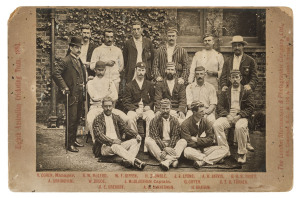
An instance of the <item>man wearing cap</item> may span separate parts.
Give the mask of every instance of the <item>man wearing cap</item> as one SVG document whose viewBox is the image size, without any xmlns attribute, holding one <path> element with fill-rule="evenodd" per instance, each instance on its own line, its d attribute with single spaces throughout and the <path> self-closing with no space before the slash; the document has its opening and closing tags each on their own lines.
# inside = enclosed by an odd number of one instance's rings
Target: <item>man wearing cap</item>
<svg viewBox="0 0 300 198">
<path fill-rule="evenodd" d="M 257 74 L 257 65 L 254 59 L 246 54 L 244 52 L 244 48 L 248 43 L 244 40 L 242 36 L 233 36 L 231 43 L 232 45 L 232 49 L 234 53 L 233 56 L 232 56 L 225 61 L 224 65 L 220 79 L 220 82 L 222 91 L 226 91 L 231 84 L 230 77 L 230 71 L 234 69 L 234 70 L 238 70 L 240 71 L 242 76 L 241 85 L 243 85 L 246 91 L 250 90 L 254 91 L 257 84 L 258 79 Z"/>
<path fill-rule="evenodd" d="M 180 84 L 178 79 L 176 75 L 175 63 L 171 62 L 170 62 L 166 64 L 165 74 L 165 78 L 162 82 L 158 82 L 156 86 L 155 93 L 155 110 L 156 114 L 160 114 L 160 101 L 164 98 L 168 98 L 171 102 L 171 109 L 170 114 L 176 118 L 177 118 L 180 123 L 185 119 L 186 105 L 186 95 L 185 86 L 184 84 Z"/>
<path fill-rule="evenodd" d="M 91 29 L 89 25 L 88 24 L 84 24 L 81 28 L 81 33 L 83 41 L 83 44 L 81 50 L 80 58 L 82 61 L 87 70 L 88 76 L 89 77 L 93 77 L 95 76 L 95 72 L 94 71 L 90 69 L 90 63 L 92 54 L 94 50 L 97 46 L 94 44 L 90 42 L 91 38 Z"/>
<path fill-rule="evenodd" d="M 154 93 L 154 88 L 153 84 L 149 81 L 145 79 L 146 69 L 146 64 L 142 62 L 136 63 L 136 75 L 135 79 L 127 84 L 125 89 L 124 98 L 124 106 L 126 111 L 128 111 L 127 115 L 129 118 L 129 124 L 136 133 L 138 131 L 137 126 L 137 119 L 140 117 L 146 121 L 146 138 L 149 133 L 149 129 L 150 121 L 155 117 L 154 112 L 150 109 L 153 109 Z M 146 152 L 147 150 L 145 147 L 144 151 Z"/>
<path fill-rule="evenodd" d="M 235 126 L 234 135 L 236 140 L 238 144 L 238 163 L 245 163 L 246 161 L 247 148 L 249 137 L 248 122 L 247 118 L 252 115 L 254 108 L 254 98 L 253 93 L 251 89 L 247 91 L 245 90 L 244 86 L 241 85 L 242 77 L 240 70 L 235 69 L 231 71 L 230 77 L 231 85 L 227 90 L 222 92 L 217 106 L 217 112 L 220 117 L 215 122 L 213 126 L 216 135 L 218 146 L 224 146 L 229 147 L 224 130 Z"/>
<path fill-rule="evenodd" d="M 215 164 L 230 154 L 229 152 L 229 148 L 225 146 L 214 146 L 214 135 L 212 127 L 204 117 L 204 111 L 205 109 L 204 104 L 199 101 L 193 101 L 191 105 L 193 115 L 186 119 L 181 125 L 181 137 L 187 141 L 187 146 L 184 150 L 184 155 L 186 158 L 194 161 L 194 167 L 197 169 L 207 164 L 211 165 Z M 205 131 L 206 135 L 203 137 L 202 135 Z"/>
<path fill-rule="evenodd" d="M 125 42 L 123 50 L 124 64 L 126 82 L 128 83 L 131 81 L 135 78 L 135 67 L 136 63 L 140 62 L 144 62 L 146 65 L 146 79 L 148 80 L 152 80 L 152 67 L 154 55 L 154 50 L 153 45 L 150 39 L 143 37 L 142 36 L 143 29 L 140 21 L 135 21 L 132 25 L 132 38 L 126 41 Z"/>
<path fill-rule="evenodd" d="M 103 156 L 110 156 L 117 155 L 123 158 L 123 163 L 122 163 L 125 167 L 129 167 L 134 166 L 142 171 L 146 165 L 146 163 L 136 158 L 141 144 L 142 137 L 128 127 L 128 126 L 119 116 L 112 113 L 113 105 L 113 100 L 109 97 L 105 97 L 102 101 L 103 112 L 95 118 L 93 125 L 93 129 L 95 137 L 95 143 L 93 147 L 93 152 L 96 157 Z M 123 141 L 122 140 L 123 133 L 128 136 L 127 140 Z"/>
<path fill-rule="evenodd" d="M 218 90 L 218 79 L 221 75 L 222 70 L 224 62 L 224 59 L 222 54 L 213 49 L 214 41 L 214 37 L 211 35 L 205 35 L 203 38 L 204 43 L 205 47 L 204 49 L 196 53 L 193 59 L 190 69 L 190 73 L 188 79 L 189 84 L 193 83 L 195 78 L 195 68 L 199 66 L 201 66 L 205 67 L 206 74 L 205 77 L 205 81 L 211 84 L 215 87 L 215 90 Z"/>
<path fill-rule="evenodd" d="M 204 71 L 207 69 L 202 66 L 199 66 L 195 68 L 195 77 L 196 81 L 191 84 L 188 85 L 186 89 L 186 93 L 188 110 L 187 115 L 186 117 L 190 117 L 193 113 L 191 109 L 191 105 L 193 101 L 201 101 L 204 105 L 205 109 L 204 112 L 204 116 L 212 126 L 215 120 L 215 110 L 217 103 L 217 96 L 216 91 L 214 86 L 208 82 L 206 82 L 206 78 L 207 72 Z"/>
<path fill-rule="evenodd" d="M 111 81 L 113 81 L 115 85 L 118 92 L 119 92 L 120 74 L 120 73 L 123 69 L 124 65 L 122 52 L 121 49 L 113 45 L 114 38 L 114 34 L 112 29 L 106 29 L 104 32 L 104 43 L 100 46 L 95 49 L 92 55 L 90 69 L 94 70 L 96 62 L 100 61 L 102 65 L 105 65 L 106 67 L 105 77 Z"/>
<path fill-rule="evenodd" d="M 154 71 L 154 75 L 156 79 L 157 82 L 162 81 L 165 77 L 165 72 L 166 66 L 168 62 L 174 62 L 175 64 L 175 68 L 177 72 L 177 76 L 180 84 L 183 84 L 186 80 L 187 82 L 187 76 L 188 56 L 187 51 L 183 48 L 176 44 L 177 36 L 177 32 L 178 32 L 176 28 L 169 28 L 167 32 L 167 44 L 162 46 L 158 48 L 156 55 L 154 59 L 154 63 L 153 67 Z"/>
<path fill-rule="evenodd" d="M 169 170 L 170 165 L 175 168 L 179 167 L 178 166 L 178 160 L 187 144 L 186 140 L 180 138 L 180 125 L 177 119 L 170 115 L 171 103 L 169 99 L 164 99 L 160 101 L 161 105 L 160 105 L 162 113 L 154 118 L 150 123 L 149 136 L 145 140 L 145 144 L 148 150 L 160 163 L 161 168 L 166 171 Z"/>
<path fill-rule="evenodd" d="M 111 97 L 114 103 L 115 105 L 115 103 L 118 98 L 118 94 L 115 86 L 112 81 L 110 81 L 105 77 L 106 67 L 99 61 L 98 61 L 95 66 L 95 73 L 96 75 L 92 80 L 88 81 L 87 86 L 87 91 L 90 97 L 90 105 L 91 103 L 90 109 L 87 115 L 87 125 L 88 129 L 91 133 L 93 142 L 95 142 L 95 140 L 92 125 L 95 118 L 95 117 L 103 112 L 102 103 L 103 98 L 107 97 L 107 96 Z M 117 109 L 113 108 L 111 112 L 119 116 L 123 121 L 127 123 L 128 122 L 128 118 L 126 114 L 121 111 Z"/>
<path fill-rule="evenodd" d="M 68 108 L 69 116 L 68 114 L 69 122 L 68 131 L 66 131 L 66 135 L 68 132 L 68 145 L 66 144 L 67 149 L 72 152 L 76 152 L 80 151 L 75 147 L 82 147 L 83 145 L 76 141 L 77 128 L 80 122 L 80 118 L 83 114 L 83 105 L 85 97 L 86 71 L 84 67 L 82 62 L 79 57 L 81 50 L 82 43 L 82 39 L 78 37 L 72 37 L 69 46 L 69 53 L 57 66 L 53 74 L 53 78 L 56 84 L 64 96 L 63 97 L 66 110 Z M 66 94 L 69 94 L 69 102 L 68 100 L 69 107 L 66 106 Z M 57 97 L 61 99 L 60 95 Z"/>
</svg>

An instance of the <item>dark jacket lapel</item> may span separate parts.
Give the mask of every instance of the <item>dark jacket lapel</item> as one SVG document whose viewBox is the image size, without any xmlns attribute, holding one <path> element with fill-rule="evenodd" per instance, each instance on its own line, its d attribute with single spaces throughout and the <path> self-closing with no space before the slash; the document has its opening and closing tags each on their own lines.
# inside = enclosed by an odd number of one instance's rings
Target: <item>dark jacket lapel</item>
<svg viewBox="0 0 300 198">
<path fill-rule="evenodd" d="M 137 49 L 133 38 L 132 37 L 129 41 L 132 46 L 136 49 Z"/>
</svg>

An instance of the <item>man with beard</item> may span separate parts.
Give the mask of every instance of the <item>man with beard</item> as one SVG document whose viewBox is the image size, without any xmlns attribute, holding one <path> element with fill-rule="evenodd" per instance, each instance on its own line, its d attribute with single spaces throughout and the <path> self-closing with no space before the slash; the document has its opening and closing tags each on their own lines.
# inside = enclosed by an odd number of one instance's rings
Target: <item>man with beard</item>
<svg viewBox="0 0 300 198">
<path fill-rule="evenodd" d="M 235 126 L 234 134 L 238 145 L 238 163 L 246 163 L 247 146 L 249 137 L 248 122 L 247 118 L 248 118 L 252 115 L 254 108 L 254 98 L 252 90 L 250 89 L 246 91 L 245 87 L 241 85 L 242 77 L 240 70 L 235 69 L 230 72 L 230 76 L 231 86 L 225 91 L 221 93 L 218 105 L 217 106 L 217 112 L 220 117 L 215 122 L 213 126 L 217 140 L 219 146 L 224 146 L 229 147 L 224 130 Z"/>
<path fill-rule="evenodd" d="M 141 144 L 141 136 L 129 128 L 127 125 L 119 116 L 112 113 L 113 105 L 113 100 L 109 97 L 105 97 L 102 102 L 103 113 L 97 116 L 93 124 L 93 129 L 96 141 L 93 150 L 98 150 L 102 156 L 110 156 L 117 155 L 123 158 L 123 164 L 125 167 L 134 166 L 142 171 L 147 164 L 136 158 Z M 123 133 L 133 138 L 126 141 L 121 140 Z"/>
<path fill-rule="evenodd" d="M 175 64 L 175 68 L 177 72 L 177 75 L 179 84 L 183 84 L 187 80 L 187 76 L 188 56 L 187 51 L 183 48 L 176 44 L 177 36 L 177 32 L 178 32 L 176 28 L 169 28 L 167 32 L 167 44 L 160 47 L 157 51 L 156 55 L 154 59 L 154 66 L 153 64 L 154 71 L 154 75 L 156 79 L 156 81 L 160 82 L 161 81 L 165 78 L 165 72 L 166 66 L 168 62 L 174 62 Z"/>
<path fill-rule="evenodd" d="M 179 167 L 178 166 L 178 159 L 181 155 L 187 144 L 186 140 L 180 138 L 180 125 L 177 119 L 170 115 L 171 103 L 169 99 L 164 99 L 160 101 L 161 105 L 161 114 L 157 116 L 151 121 L 150 126 L 150 131 L 149 136 L 145 140 L 145 144 L 148 150 L 160 163 L 161 168 L 166 171 L 169 170 L 170 165 L 175 168 Z"/>
<path fill-rule="evenodd" d="M 112 81 L 110 81 L 105 77 L 104 76 L 106 71 L 106 67 L 99 61 L 98 61 L 95 66 L 95 72 L 96 76 L 91 80 L 87 83 L 87 91 L 90 97 L 90 105 L 91 103 L 90 109 L 87 115 L 87 127 L 90 132 L 91 132 L 93 144 L 95 141 L 92 125 L 95 118 L 95 117 L 103 112 L 102 103 L 103 98 L 107 97 L 107 96 L 111 97 L 115 105 L 115 102 L 118 98 L 118 94 L 115 86 Z M 120 116 L 123 121 L 128 122 L 128 118 L 126 114 L 121 111 L 117 109 L 113 108 L 112 112 L 117 115 Z"/>
<path fill-rule="evenodd" d="M 195 71 L 196 81 L 191 84 L 187 86 L 186 91 L 187 103 L 188 109 L 187 116 L 185 117 L 189 117 L 193 114 L 191 110 L 191 105 L 193 101 L 199 101 L 204 104 L 205 109 L 204 112 L 204 118 L 206 118 L 211 125 L 211 127 L 215 120 L 215 110 L 217 103 L 217 96 L 215 88 L 212 84 L 206 82 L 205 77 L 207 75 L 203 66 L 195 67 Z"/>
<path fill-rule="evenodd" d="M 193 60 L 190 68 L 190 72 L 188 80 L 189 84 L 190 84 L 194 82 L 195 74 L 195 68 L 199 66 L 201 66 L 205 67 L 206 73 L 205 77 L 205 81 L 211 84 L 215 87 L 215 90 L 218 90 L 218 78 L 220 77 L 222 70 L 224 62 L 224 59 L 222 54 L 218 52 L 213 49 L 214 41 L 214 39 L 212 35 L 205 35 L 203 38 L 204 43 L 205 47 L 206 48 L 201 51 L 197 52 L 193 58 Z"/>
<path fill-rule="evenodd" d="M 69 46 L 69 53 L 57 66 L 53 74 L 53 79 L 61 91 L 58 96 L 59 99 L 63 97 L 63 101 L 65 105 L 66 111 L 69 110 L 68 116 L 69 120 L 68 125 L 68 131 L 66 131 L 66 143 L 65 144 L 67 149 L 72 152 L 76 152 L 80 151 L 75 147 L 83 147 L 83 145 L 76 141 L 77 128 L 80 122 L 80 118 L 83 114 L 83 105 L 85 97 L 86 71 L 79 56 L 81 52 L 82 39 L 78 37 L 72 37 Z M 68 107 L 66 105 L 66 94 L 70 95 L 69 96 Z M 59 95 L 62 91 L 63 96 Z M 67 140 L 68 136 L 68 142 Z"/>
<path fill-rule="evenodd" d="M 94 70 L 96 62 L 99 61 L 101 65 L 105 65 L 106 67 L 106 71 L 104 76 L 111 81 L 113 81 L 115 85 L 118 92 L 119 92 L 120 74 L 120 73 L 123 69 L 123 57 L 121 49 L 113 45 L 114 38 L 114 34 L 112 29 L 106 29 L 104 32 L 104 44 L 103 44 L 95 49 L 92 55 L 90 69 Z"/>
<path fill-rule="evenodd" d="M 81 50 L 80 58 L 82 61 L 87 70 L 88 76 L 90 78 L 95 76 L 95 72 L 94 71 L 90 69 L 90 63 L 92 54 L 94 50 L 97 46 L 94 44 L 90 42 L 91 38 L 91 29 L 89 25 L 88 24 L 84 24 L 81 29 L 81 32 L 83 40 L 83 44 Z"/>
<path fill-rule="evenodd" d="M 129 118 L 129 124 L 132 130 L 136 132 L 138 131 L 137 126 L 137 118 L 141 118 L 146 121 L 146 138 L 149 133 L 149 129 L 150 121 L 155 117 L 154 112 L 150 109 L 153 109 L 154 93 L 154 88 L 153 84 L 149 81 L 145 79 L 146 69 L 146 64 L 142 62 L 136 63 L 136 75 L 135 79 L 127 84 L 126 87 L 124 97 L 124 106 L 126 111 L 128 111 L 127 115 Z M 143 151 L 147 152 L 146 146 Z"/>
<path fill-rule="evenodd" d="M 185 119 L 186 105 L 186 93 L 184 84 L 180 84 L 178 79 L 176 78 L 176 74 L 175 63 L 171 62 L 170 62 L 166 64 L 165 74 L 165 78 L 162 82 L 158 82 L 156 86 L 155 93 L 155 110 L 157 115 L 161 113 L 160 110 L 160 101 L 164 98 L 168 98 L 171 102 L 171 109 L 170 114 L 176 118 L 177 118 L 180 123 Z"/>
<path fill-rule="evenodd" d="M 181 128 L 181 137 L 187 141 L 187 146 L 184 150 L 184 157 L 194 161 L 194 167 L 197 169 L 201 167 L 206 164 L 212 165 L 217 163 L 230 154 L 229 152 L 229 148 L 225 146 L 214 146 L 214 136 L 213 132 L 212 127 L 204 117 L 204 111 L 205 109 L 204 104 L 199 101 L 193 101 L 191 105 L 191 110 L 192 108 L 193 115 L 188 118 L 182 123 Z M 203 137 L 204 132 L 207 134 Z"/>
<path fill-rule="evenodd" d="M 234 36 L 231 42 L 234 55 L 229 58 L 225 61 L 224 65 L 220 79 L 220 83 L 222 90 L 222 91 L 226 91 L 231 84 L 230 77 L 230 71 L 234 69 L 234 70 L 238 70 L 240 71 L 242 76 L 241 85 L 243 85 L 246 91 L 250 90 L 254 91 L 258 80 L 257 73 L 257 65 L 254 59 L 244 53 L 244 48 L 248 43 L 244 40 L 242 36 Z"/>
<path fill-rule="evenodd" d="M 135 21 L 132 25 L 132 36 L 129 40 L 125 41 L 125 43 L 123 51 L 124 63 L 126 82 L 128 83 L 134 79 L 135 79 L 135 67 L 136 63 L 140 62 L 144 62 L 146 65 L 146 79 L 148 80 L 152 80 L 152 66 L 154 55 L 154 50 L 153 45 L 150 39 L 143 37 L 142 36 L 143 29 L 141 26 L 141 22 L 139 21 Z"/>
</svg>

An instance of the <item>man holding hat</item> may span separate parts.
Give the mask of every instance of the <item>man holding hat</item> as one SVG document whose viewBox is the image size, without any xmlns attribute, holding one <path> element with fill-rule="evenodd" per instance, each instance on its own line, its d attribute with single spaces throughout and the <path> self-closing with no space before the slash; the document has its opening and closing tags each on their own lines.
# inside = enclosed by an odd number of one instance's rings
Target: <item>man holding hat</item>
<svg viewBox="0 0 300 198">
<path fill-rule="evenodd" d="M 257 74 L 257 65 L 254 59 L 244 53 L 244 48 L 248 43 L 244 40 L 242 36 L 233 36 L 231 43 L 232 45 L 232 49 L 234 53 L 233 56 L 232 56 L 225 61 L 224 65 L 220 79 L 220 83 L 222 91 L 226 91 L 231 84 L 230 77 L 230 71 L 234 69 L 235 70 L 239 70 L 241 74 L 242 78 L 241 83 L 246 91 L 250 90 L 254 91 L 257 84 L 258 79 Z"/>
<path fill-rule="evenodd" d="M 252 90 L 245 91 L 244 86 L 241 86 L 242 76 L 240 70 L 235 69 L 230 72 L 230 77 L 231 85 L 228 90 L 221 93 L 219 101 L 217 107 L 217 112 L 220 117 L 215 122 L 213 126 L 216 136 L 217 142 L 219 146 L 224 146 L 229 148 L 228 144 L 224 130 L 235 126 L 234 135 L 235 139 L 238 145 L 238 163 L 245 163 L 246 161 L 247 148 L 250 144 L 248 143 L 249 139 L 248 121 L 247 119 L 252 115 L 254 108 L 254 98 Z"/>
<path fill-rule="evenodd" d="M 165 78 L 162 82 L 158 82 L 156 86 L 155 93 L 155 111 L 158 115 L 159 114 L 161 113 L 160 102 L 163 98 L 168 98 L 171 102 L 171 109 L 170 114 L 179 120 L 180 124 L 185 118 L 186 106 L 186 96 L 185 85 L 180 83 L 177 77 L 176 76 L 176 72 L 175 63 L 173 62 L 168 62 L 166 66 L 165 73 Z"/>
<path fill-rule="evenodd" d="M 87 91 L 90 97 L 90 103 L 91 105 L 89 111 L 87 115 L 87 125 L 88 129 L 91 133 L 93 142 L 95 142 L 95 140 L 92 126 L 94 121 L 95 117 L 103 112 L 102 103 L 103 98 L 107 97 L 107 96 L 111 97 L 114 103 L 115 105 L 115 103 L 118 98 L 118 94 L 115 86 L 112 81 L 110 81 L 105 77 L 106 67 L 99 61 L 98 61 L 95 66 L 95 72 L 96 76 L 92 80 L 88 81 L 87 86 Z M 112 113 L 119 115 L 121 119 L 127 123 L 128 122 L 128 118 L 126 114 L 121 111 L 117 109 L 113 108 Z"/>
<path fill-rule="evenodd" d="M 178 165 L 178 160 L 187 144 L 186 140 L 180 138 L 180 125 L 176 118 L 170 115 L 171 103 L 169 99 L 164 99 L 160 101 L 161 114 L 157 116 L 150 122 L 149 137 L 146 137 L 145 144 L 148 150 L 160 163 L 161 168 L 164 170 L 169 170 L 170 165 L 176 169 Z"/>
<path fill-rule="evenodd" d="M 57 65 L 53 74 L 53 78 L 55 82 L 59 88 L 63 95 L 69 94 L 69 102 L 68 100 L 69 108 L 69 121 L 68 132 L 66 130 L 66 134 L 68 133 L 68 145 L 66 144 L 67 149 L 72 152 L 76 152 L 80 151 L 75 147 L 82 147 L 83 145 L 76 141 L 77 128 L 80 122 L 80 118 L 83 114 L 83 105 L 85 97 L 86 71 L 80 58 L 79 59 L 80 52 L 81 54 L 82 39 L 78 37 L 72 37 L 69 46 L 69 52 L 65 58 Z M 66 96 L 63 96 L 65 107 L 67 110 L 66 101 Z"/>
<path fill-rule="evenodd" d="M 136 75 L 135 79 L 127 84 L 125 89 L 124 98 L 124 106 L 126 111 L 128 111 L 127 115 L 129 119 L 129 125 L 133 131 L 138 132 L 137 125 L 137 120 L 139 117 L 146 121 L 146 138 L 149 134 L 149 128 L 150 122 L 155 116 L 153 110 L 152 112 L 153 107 L 154 97 L 154 88 L 153 84 L 149 81 L 145 79 L 146 69 L 146 64 L 142 62 L 136 63 Z M 146 152 L 147 150 L 145 147 L 144 151 Z"/>
<path fill-rule="evenodd" d="M 105 77 L 111 81 L 113 81 L 115 85 L 118 92 L 119 92 L 120 74 L 120 73 L 123 69 L 124 65 L 122 52 L 121 49 L 113 45 L 114 38 L 114 34 L 112 29 L 105 29 L 104 34 L 104 43 L 100 46 L 95 49 L 92 55 L 90 69 L 94 70 L 96 62 L 99 61 L 102 65 L 106 66 L 106 68 Z"/>
<path fill-rule="evenodd" d="M 157 82 L 162 81 L 165 77 L 165 72 L 166 66 L 168 62 L 174 62 L 175 64 L 175 68 L 177 72 L 177 76 L 180 84 L 183 84 L 186 80 L 187 82 L 187 76 L 188 56 L 187 51 L 183 48 L 176 44 L 177 37 L 177 33 L 178 33 L 177 29 L 173 27 L 172 27 L 168 29 L 167 34 L 167 44 L 160 47 L 157 51 L 156 55 L 154 59 L 154 66 L 153 64 L 154 71 L 154 75 L 156 79 Z"/>
<path fill-rule="evenodd" d="M 214 146 L 214 135 L 212 127 L 204 117 L 204 111 L 205 109 L 204 104 L 199 101 L 193 101 L 191 105 L 193 115 L 188 118 L 182 123 L 181 128 L 181 137 L 187 141 L 187 146 L 184 150 L 184 155 L 186 158 L 194 161 L 194 167 L 197 169 L 206 164 L 213 165 L 221 160 L 225 157 L 229 155 L 229 148 L 225 146 Z M 202 135 L 205 131 L 206 135 L 204 138 Z"/>
<path fill-rule="evenodd" d="M 205 71 L 206 73 L 205 77 L 205 81 L 211 84 L 215 87 L 215 90 L 218 90 L 218 79 L 221 75 L 224 62 L 224 59 L 222 54 L 213 49 L 214 42 L 214 38 L 212 35 L 206 34 L 203 38 L 204 43 L 205 47 L 204 49 L 198 52 L 196 52 L 191 65 L 190 69 L 190 73 L 188 79 L 188 83 L 190 84 L 194 82 L 195 78 L 195 68 L 201 66 L 205 67 Z"/>
<path fill-rule="evenodd" d="M 215 110 L 217 103 L 217 96 L 216 91 L 214 86 L 205 80 L 208 73 L 204 71 L 207 69 L 202 66 L 199 66 L 195 68 L 195 75 L 196 81 L 191 84 L 188 85 L 186 89 L 187 103 L 188 109 L 187 116 L 185 117 L 190 117 L 193 113 L 191 109 L 191 105 L 193 101 L 201 101 L 204 105 L 205 109 L 204 112 L 204 116 L 208 121 L 211 125 L 215 122 Z"/>
</svg>

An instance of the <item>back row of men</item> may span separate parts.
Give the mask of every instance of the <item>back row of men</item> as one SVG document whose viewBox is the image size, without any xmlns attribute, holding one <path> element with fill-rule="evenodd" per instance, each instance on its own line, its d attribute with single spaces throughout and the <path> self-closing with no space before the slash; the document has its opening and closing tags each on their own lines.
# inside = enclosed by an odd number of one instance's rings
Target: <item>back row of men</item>
<svg viewBox="0 0 300 198">
<path fill-rule="evenodd" d="M 253 150 L 249 142 L 248 122 L 247 118 L 252 114 L 254 107 L 253 94 L 257 81 L 256 62 L 242 51 L 246 43 L 241 36 L 234 36 L 232 40 L 233 56 L 224 63 L 223 56 L 213 49 L 213 36 L 204 36 L 205 49 L 195 54 L 188 77 L 187 71 L 188 59 L 186 50 L 176 44 L 177 30 L 173 28 L 169 29 L 167 33 L 168 43 L 159 48 L 154 58 L 152 41 L 141 36 L 142 30 L 140 22 L 135 22 L 132 27 L 133 38 L 126 41 L 123 52 L 113 44 L 113 30 L 104 30 L 104 44 L 96 48 L 90 46 L 89 41 L 91 33 L 88 27 L 82 28 L 83 44 L 81 38 L 73 37 L 70 42 L 69 53 L 57 67 L 54 73 L 53 77 L 63 94 L 69 93 L 69 106 L 68 149 L 73 152 L 78 152 L 77 147 L 84 146 L 76 140 L 77 128 L 82 111 L 86 91 L 85 84 L 90 98 L 90 107 L 87 116 L 88 127 L 91 132 L 93 141 L 101 155 L 112 155 L 117 154 L 124 158 L 124 164 L 137 166 L 142 169 L 146 164 L 135 158 L 139 150 L 141 138 L 137 132 L 137 118 L 143 118 L 146 122 L 146 136 L 145 151 L 149 151 L 160 162 L 163 169 L 169 169 L 170 165 L 176 167 L 178 163 L 178 158 L 184 151 L 184 156 L 195 161 L 195 167 L 202 167 L 205 163 L 213 164 L 218 162 L 230 154 L 229 148 L 224 130 L 235 125 L 235 140 L 238 145 L 238 162 L 245 164 L 247 149 Z M 113 107 L 118 97 L 120 75 L 125 66 L 126 86 L 123 101 L 127 114 Z M 218 101 L 216 92 L 219 78 L 222 91 Z M 123 132 L 134 139 L 121 142 Z M 86 83 L 86 74 L 96 76 Z M 157 81 L 155 89 L 150 80 Z M 215 115 L 215 109 L 220 118 L 216 120 Z"/>
</svg>

